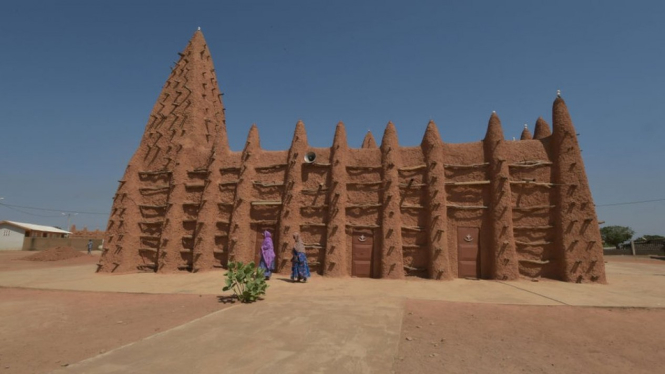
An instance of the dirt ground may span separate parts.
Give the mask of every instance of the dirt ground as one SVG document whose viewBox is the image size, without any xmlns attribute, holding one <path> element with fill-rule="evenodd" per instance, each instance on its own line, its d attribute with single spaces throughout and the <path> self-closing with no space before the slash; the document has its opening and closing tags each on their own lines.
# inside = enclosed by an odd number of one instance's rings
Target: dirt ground
<svg viewBox="0 0 665 374">
<path fill-rule="evenodd" d="M 609 260 L 613 262 L 636 263 L 642 264 L 659 265 L 665 265 L 665 260 L 653 258 L 650 256 L 643 255 L 639 256 L 631 256 L 617 255 L 615 256 L 605 256 L 605 262 Z"/>
<path fill-rule="evenodd" d="M 595 308 L 564 306 L 499 305 L 423 300 L 406 300 L 400 342 L 394 365 L 395 373 L 462 373 L 658 373 L 665 359 L 665 338 L 661 335 L 665 328 L 665 309 L 631 308 Z M 42 373 L 60 368 L 170 329 L 229 306 L 220 302 L 215 295 L 143 294 L 65 291 L 9 288 L 0 288 L 0 373 Z M 19 271 L 27 269 L 89 265 L 92 273 L 99 258 L 99 252 L 68 260 L 41 262 L 20 260 L 32 252 L 0 252 L 0 272 Z M 634 262 L 665 265 L 665 261 L 628 257 L 612 257 L 613 262 Z"/>
<path fill-rule="evenodd" d="M 407 300 L 398 355 L 395 361 L 395 373 L 643 373 L 660 373 L 665 357 L 665 309 L 592 308 L 563 306 L 527 306 L 457 303 L 439 301 Z"/>
<path fill-rule="evenodd" d="M 213 295 L 162 295 L 58 291 L 0 288 L 0 367 L 1 373 L 42 373 L 76 362 L 172 328 L 226 307 L 228 304 L 221 303 Z"/>
<path fill-rule="evenodd" d="M 40 268 L 47 268 L 69 266 L 89 264 L 95 264 L 99 262 L 100 255 L 100 251 L 93 251 L 92 255 L 87 255 L 87 251 L 80 251 L 84 256 L 57 261 L 28 261 L 23 259 L 25 258 L 39 252 L 29 251 L 0 251 L 0 271 L 9 271 Z"/>
<path fill-rule="evenodd" d="M 213 295 L 168 295 L 61 291 L 26 289 L 0 288 L 0 373 L 44 373 L 148 337 L 229 306 L 222 303 Z M 26 269 L 63 267 L 90 264 L 92 273 L 99 258 L 99 252 L 61 261 L 28 261 L 21 258 L 35 254 L 27 251 L 8 251 L 0 253 L 0 271 L 18 271 Z"/>
</svg>

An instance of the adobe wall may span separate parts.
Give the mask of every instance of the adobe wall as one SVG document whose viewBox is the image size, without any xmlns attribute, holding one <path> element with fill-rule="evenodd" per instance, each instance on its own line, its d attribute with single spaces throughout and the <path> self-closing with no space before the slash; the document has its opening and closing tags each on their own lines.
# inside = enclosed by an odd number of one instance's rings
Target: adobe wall
<svg viewBox="0 0 665 374">
<path fill-rule="evenodd" d="M 72 225 L 69 230 L 70 232 L 69 237 L 83 238 L 90 239 L 100 239 L 100 240 L 104 238 L 105 232 L 97 229 L 93 231 L 89 231 L 86 226 L 82 230 L 78 230 L 75 225 Z"/>
<path fill-rule="evenodd" d="M 420 147 L 400 147 L 394 124 L 388 123 L 379 146 L 369 132 L 359 149 L 349 148 L 343 123 L 338 123 L 331 148 L 314 148 L 308 145 L 305 123 L 297 122 L 289 150 L 267 151 L 261 148 L 258 126 L 251 126 L 243 151 L 235 152 L 229 150 L 223 108 L 210 56 L 201 32 L 197 32 L 183 54 L 156 103 L 139 149 L 130 162 L 114 200 L 99 272 L 154 271 L 158 272 L 203 271 L 225 266 L 230 261 L 254 261 L 262 230 L 273 231 L 277 272 L 289 273 L 293 233 L 301 232 L 312 271 L 329 276 L 349 276 L 361 272 L 353 238 L 373 239 L 370 264 L 361 275 L 396 279 L 412 276 L 444 280 L 464 276 L 507 280 L 542 277 L 574 282 L 605 282 L 600 234 L 575 133 L 563 100 L 557 97 L 553 110 L 553 132 L 545 121 L 539 118 L 533 135 L 525 128 L 520 141 L 506 141 L 498 115 L 491 114 L 484 141 L 461 144 L 444 143 L 435 123 L 429 122 Z M 317 155 L 313 163 L 304 159 L 308 152 Z"/>
<path fill-rule="evenodd" d="M 72 247 L 78 251 L 87 251 L 87 246 L 89 238 L 54 238 L 32 237 L 26 237 L 23 241 L 23 245 L 22 250 L 31 251 L 39 251 L 48 249 L 54 247 L 65 246 Z M 102 239 L 93 239 L 93 250 L 98 250 L 102 243 Z"/>
</svg>

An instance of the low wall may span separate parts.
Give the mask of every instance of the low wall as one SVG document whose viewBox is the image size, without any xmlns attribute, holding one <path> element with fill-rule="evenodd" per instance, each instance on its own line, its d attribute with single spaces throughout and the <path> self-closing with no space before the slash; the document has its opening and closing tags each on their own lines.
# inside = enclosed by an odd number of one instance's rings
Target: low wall
<svg viewBox="0 0 665 374">
<path fill-rule="evenodd" d="M 665 255 L 665 244 L 661 241 L 653 241 L 655 242 L 639 243 L 635 243 L 636 254 L 641 255 Z"/>
<path fill-rule="evenodd" d="M 632 255 L 632 252 L 630 246 L 628 246 L 620 249 L 612 248 L 604 248 L 603 253 L 605 256 L 610 255 Z"/>
<path fill-rule="evenodd" d="M 635 249 L 635 255 L 665 255 L 665 244 L 662 242 L 650 242 L 648 243 L 634 243 Z M 626 244 L 620 249 L 604 249 L 604 255 L 632 255 L 632 250 L 630 244 Z"/>
<path fill-rule="evenodd" d="M 26 237 L 23 242 L 22 250 L 34 251 L 38 251 L 60 246 L 69 246 L 80 251 L 87 251 L 87 246 L 89 238 L 54 238 L 32 237 Z M 93 239 L 93 250 L 99 250 L 99 247 L 102 243 L 102 239 Z"/>
</svg>

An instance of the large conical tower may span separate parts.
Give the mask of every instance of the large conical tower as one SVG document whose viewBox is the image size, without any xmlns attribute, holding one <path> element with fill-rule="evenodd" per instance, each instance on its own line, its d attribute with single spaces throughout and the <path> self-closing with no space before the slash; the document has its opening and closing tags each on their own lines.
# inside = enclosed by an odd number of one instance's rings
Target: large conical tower
<svg viewBox="0 0 665 374">
<path fill-rule="evenodd" d="M 150 115 L 141 143 L 129 163 L 115 195 L 104 244 L 104 251 L 99 270 L 106 272 L 130 271 L 138 269 L 157 271 L 174 271 L 178 269 L 191 269 L 193 261 L 192 251 L 196 240 L 198 212 L 204 202 L 201 197 L 208 183 L 209 166 L 213 160 L 213 149 L 219 141 L 226 143 L 224 110 L 212 60 L 201 30 L 195 32 L 167 80 Z"/>
<path fill-rule="evenodd" d="M 554 156 L 553 179 L 556 183 L 557 203 L 554 210 L 555 214 L 555 226 L 556 234 L 554 244 L 559 254 L 558 262 L 560 279 L 571 282 L 606 282 L 603 257 L 602 239 L 600 234 L 598 221 L 581 154 L 576 131 L 574 127 L 565 101 L 559 96 L 554 102 L 552 112 L 553 121 L 552 146 Z"/>
</svg>

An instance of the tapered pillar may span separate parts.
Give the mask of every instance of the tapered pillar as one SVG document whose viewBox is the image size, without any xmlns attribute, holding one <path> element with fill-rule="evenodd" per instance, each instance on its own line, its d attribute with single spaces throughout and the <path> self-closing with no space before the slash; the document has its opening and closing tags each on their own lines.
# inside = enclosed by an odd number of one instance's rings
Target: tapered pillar
<svg viewBox="0 0 665 374">
<path fill-rule="evenodd" d="M 429 263 L 428 269 L 429 277 L 433 279 L 452 279 L 449 249 L 447 243 L 447 226 L 448 220 L 446 212 L 446 199 L 443 144 L 436 125 L 433 121 L 429 121 L 421 146 L 425 159 L 426 166 L 427 194 L 426 206 L 429 214 L 428 221 L 428 241 Z"/>
<path fill-rule="evenodd" d="M 244 263 L 248 263 L 254 260 L 253 241 L 248 239 L 255 237 L 251 227 L 251 206 L 253 183 L 256 173 L 255 168 L 258 156 L 261 151 L 259 134 L 257 126 L 254 124 L 250 129 L 244 149 L 242 153 L 241 160 L 240 172 L 233 205 L 233 211 L 230 222 L 229 246 L 229 254 L 228 258 L 229 262 L 240 261 Z"/>
<path fill-rule="evenodd" d="M 304 123 L 298 120 L 294 133 L 288 156 L 286 173 L 285 178 L 285 186 L 283 194 L 278 231 L 279 244 L 275 246 L 276 252 L 276 259 L 279 272 L 284 272 L 290 267 L 291 249 L 294 245 L 293 234 L 299 231 L 299 226 L 302 221 L 300 208 L 302 207 L 302 169 L 304 161 L 304 156 L 308 150 L 307 136 Z"/>
<path fill-rule="evenodd" d="M 346 218 L 345 209 L 347 202 L 347 190 L 345 181 L 348 150 L 347 138 L 344 124 L 340 122 L 337 125 L 331 151 L 331 178 L 332 182 L 330 190 L 326 245 L 325 261 L 323 270 L 325 275 L 336 276 L 341 276 L 350 275 L 351 271 L 348 267 L 349 257 L 349 252 L 347 246 L 347 240 L 345 227 L 347 222 Z"/>
<path fill-rule="evenodd" d="M 536 122 L 535 127 L 534 135 L 534 139 L 542 139 L 547 137 L 551 135 L 551 131 L 549 126 L 545 120 L 541 117 L 539 117 Z"/>
<path fill-rule="evenodd" d="M 556 216 L 556 238 L 555 242 L 557 254 L 560 262 L 560 276 L 563 280 L 571 282 L 606 282 L 602 244 L 598 222 L 575 130 L 566 105 L 563 99 L 559 97 L 553 103 L 553 129 L 551 146 L 554 156 L 553 174 L 558 200 L 555 208 Z"/>
<path fill-rule="evenodd" d="M 405 275 L 403 265 L 403 244 L 401 230 L 402 222 L 401 217 L 400 196 L 398 167 L 401 162 L 401 158 L 399 154 L 399 145 L 395 126 L 389 122 L 384 133 L 381 146 L 382 160 L 382 168 L 384 185 L 382 196 L 381 229 L 382 236 L 381 261 L 381 278 L 403 279 Z"/>
<path fill-rule="evenodd" d="M 528 125 L 526 124 L 525 123 L 524 128 L 521 134 L 520 140 L 530 140 L 534 138 L 528 128 Z"/>
<path fill-rule="evenodd" d="M 488 250 L 490 251 L 493 262 L 491 279 L 514 280 L 519 278 L 519 270 L 513 234 L 512 211 L 512 202 L 508 158 L 509 150 L 505 140 L 500 120 L 494 112 L 490 118 L 486 135 L 483 141 L 485 160 L 489 163 L 488 176 L 490 183 L 490 192 L 489 221 L 491 233 L 491 239 Z"/>
<path fill-rule="evenodd" d="M 374 149 L 378 148 L 377 144 L 371 132 L 369 131 L 368 131 L 365 136 L 362 143 L 361 148 L 370 149 Z"/>
</svg>

